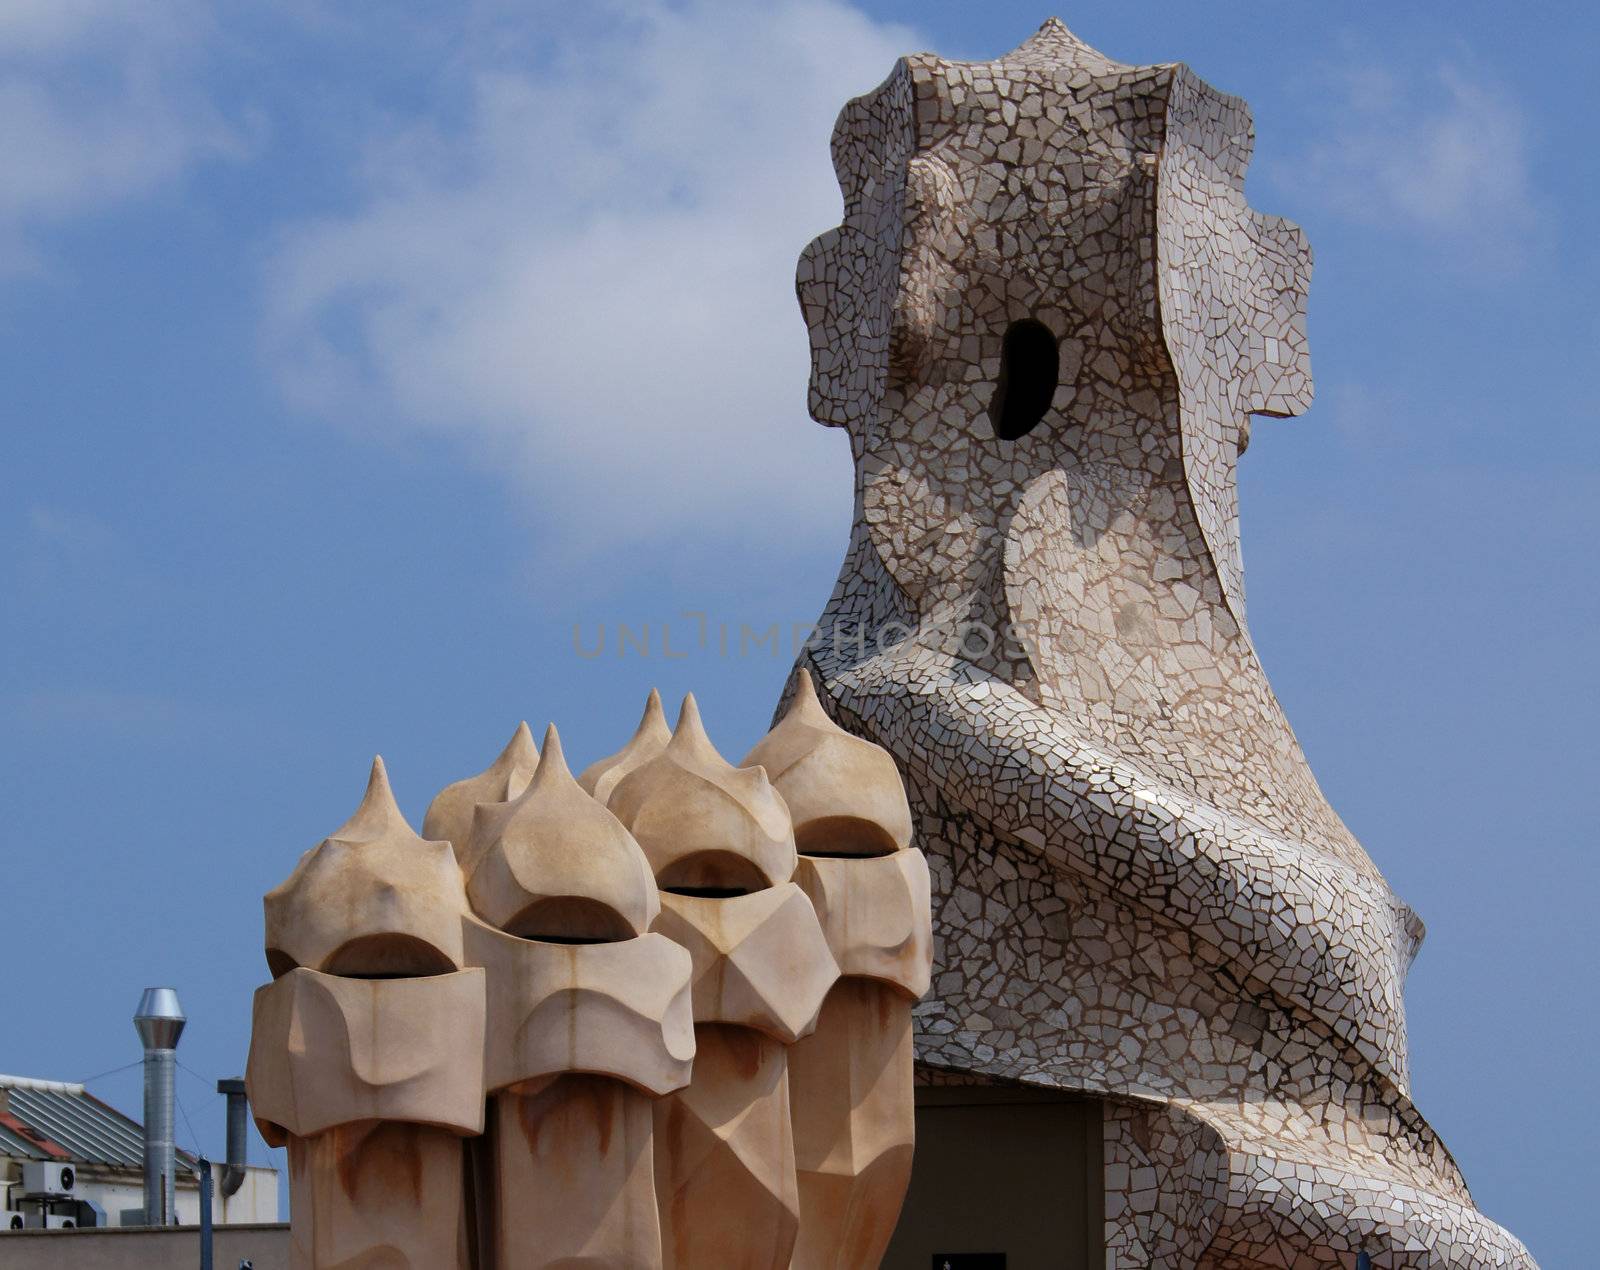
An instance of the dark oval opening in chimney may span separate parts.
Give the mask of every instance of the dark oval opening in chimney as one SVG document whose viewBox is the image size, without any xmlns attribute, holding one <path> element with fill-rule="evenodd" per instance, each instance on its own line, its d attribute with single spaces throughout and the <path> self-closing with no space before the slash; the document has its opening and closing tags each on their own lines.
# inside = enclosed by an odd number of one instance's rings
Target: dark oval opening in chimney
<svg viewBox="0 0 1600 1270">
<path fill-rule="evenodd" d="M 1059 381 L 1060 361 L 1057 342 L 1050 329 L 1036 319 L 1029 318 L 1012 322 L 1004 334 L 1000 369 L 990 406 L 990 421 L 997 437 L 1008 442 L 1025 436 L 1037 426 L 1049 409 Z"/>
</svg>

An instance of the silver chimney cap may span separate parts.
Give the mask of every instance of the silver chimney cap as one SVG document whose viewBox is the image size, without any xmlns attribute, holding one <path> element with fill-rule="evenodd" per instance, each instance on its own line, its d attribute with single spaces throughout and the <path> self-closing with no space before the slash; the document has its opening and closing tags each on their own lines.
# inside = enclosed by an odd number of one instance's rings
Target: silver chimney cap
<svg viewBox="0 0 1600 1270">
<path fill-rule="evenodd" d="M 145 1049 L 174 1049 L 184 1029 L 186 1018 L 182 1010 L 175 990 L 168 987 L 151 987 L 144 990 L 133 1022 Z"/>
</svg>

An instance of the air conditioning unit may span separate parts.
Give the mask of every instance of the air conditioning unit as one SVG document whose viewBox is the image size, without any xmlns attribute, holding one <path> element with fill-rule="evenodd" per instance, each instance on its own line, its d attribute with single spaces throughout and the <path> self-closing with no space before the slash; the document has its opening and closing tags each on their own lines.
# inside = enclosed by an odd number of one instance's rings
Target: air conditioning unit
<svg viewBox="0 0 1600 1270">
<path fill-rule="evenodd" d="M 23 1195 L 32 1198 L 58 1198 L 72 1195 L 76 1181 L 75 1168 L 69 1163 L 28 1161 L 23 1163 Z"/>
<path fill-rule="evenodd" d="M 75 1229 L 78 1225 L 76 1217 L 52 1213 L 31 1211 L 25 1214 L 25 1229 Z"/>
</svg>

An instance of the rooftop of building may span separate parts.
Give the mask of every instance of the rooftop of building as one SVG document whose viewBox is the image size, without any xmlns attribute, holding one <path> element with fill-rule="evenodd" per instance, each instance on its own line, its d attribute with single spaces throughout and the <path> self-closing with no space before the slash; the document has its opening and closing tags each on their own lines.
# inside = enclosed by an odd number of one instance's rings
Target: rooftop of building
<svg viewBox="0 0 1600 1270">
<path fill-rule="evenodd" d="M 88 1092 L 82 1084 L 0 1075 L 0 1157 L 28 1160 L 56 1161 L 140 1170 L 143 1166 L 143 1126 Z M 197 1176 L 197 1161 L 190 1152 L 176 1151 L 179 1176 Z"/>
</svg>

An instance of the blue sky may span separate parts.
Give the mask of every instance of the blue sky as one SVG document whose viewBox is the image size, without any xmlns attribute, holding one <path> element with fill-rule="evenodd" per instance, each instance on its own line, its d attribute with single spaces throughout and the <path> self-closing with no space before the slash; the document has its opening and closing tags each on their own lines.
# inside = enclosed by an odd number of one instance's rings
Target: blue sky
<svg viewBox="0 0 1600 1270">
<path fill-rule="evenodd" d="M 650 687 L 699 692 L 714 740 L 736 757 L 763 731 L 790 649 L 739 648 L 739 630 L 802 623 L 819 612 L 841 557 L 851 504 L 845 439 L 804 417 L 805 341 L 791 291 L 795 255 L 839 210 L 825 148 L 834 112 L 910 50 L 991 57 L 1023 40 L 1049 11 L 1014 3 L 601 3 L 576 18 L 556 4 L 271 5 L 7 0 L 0 21 L 0 789 L 8 816 L 7 975 L 0 979 L 0 1071 L 77 1080 L 138 1059 L 130 1014 L 145 984 L 175 984 L 193 1020 L 179 1057 L 208 1083 L 243 1068 L 250 991 L 263 977 L 259 897 L 358 802 L 371 754 L 380 751 L 415 822 L 439 785 L 484 767 L 520 719 L 557 722 L 576 763 L 619 745 Z M 1595 1180 L 1595 816 L 1597 445 L 1597 18 L 1588 6 L 1215 4 L 1085 3 L 1059 14 L 1083 38 L 1126 62 L 1180 60 L 1254 105 L 1258 135 L 1251 201 L 1303 224 L 1318 254 L 1310 320 L 1318 404 L 1300 420 L 1260 421 L 1240 476 L 1253 634 L 1329 797 L 1431 930 L 1408 988 L 1416 1098 L 1461 1161 L 1480 1203 L 1552 1267 L 1584 1263 Z M 195 1136 L 220 1149 L 222 1107 L 199 1077 L 179 1083 Z M 137 1113 L 138 1073 L 126 1070 L 91 1087 Z M 616 653 L 618 624 L 651 625 L 650 656 Z"/>
</svg>

